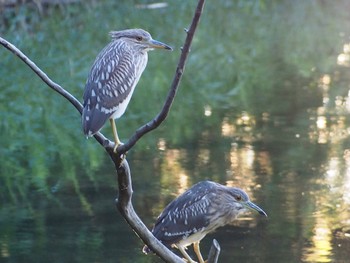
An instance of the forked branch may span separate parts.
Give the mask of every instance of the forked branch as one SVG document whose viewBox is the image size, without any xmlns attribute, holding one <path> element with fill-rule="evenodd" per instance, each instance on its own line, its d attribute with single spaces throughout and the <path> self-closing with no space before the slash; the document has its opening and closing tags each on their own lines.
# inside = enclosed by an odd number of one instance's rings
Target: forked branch
<svg viewBox="0 0 350 263">
<path fill-rule="evenodd" d="M 186 31 L 187 35 L 173 80 L 165 102 L 161 111 L 154 119 L 139 128 L 124 145 L 120 145 L 117 150 L 118 154 L 113 153 L 114 143 L 105 137 L 101 132 L 94 135 L 95 139 L 103 146 L 110 156 L 115 165 L 118 176 L 119 195 L 117 201 L 117 206 L 120 212 L 127 222 L 140 238 L 159 256 L 167 262 L 183 262 L 180 258 L 167 249 L 163 244 L 156 239 L 143 223 L 134 210 L 131 200 L 132 198 L 132 185 L 130 169 L 124 155 L 124 153 L 131 149 L 143 135 L 157 128 L 166 118 L 169 112 L 174 99 L 185 68 L 185 64 L 189 54 L 192 40 L 199 22 L 203 9 L 205 0 L 199 0 L 189 29 Z M 22 52 L 8 41 L 0 37 L 0 44 L 21 59 L 25 63 L 51 88 L 67 99 L 81 114 L 83 106 L 77 99 L 58 84 L 53 81 L 32 61 Z M 213 248 L 214 254 L 209 258 L 208 263 L 212 263 L 217 262 L 217 257 L 220 250 L 217 242 L 213 242 Z"/>
</svg>

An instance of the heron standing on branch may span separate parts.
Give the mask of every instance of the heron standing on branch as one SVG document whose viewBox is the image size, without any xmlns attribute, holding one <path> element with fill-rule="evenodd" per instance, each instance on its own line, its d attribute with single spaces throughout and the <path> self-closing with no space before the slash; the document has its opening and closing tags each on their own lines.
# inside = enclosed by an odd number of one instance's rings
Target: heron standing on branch
<svg viewBox="0 0 350 263">
<path fill-rule="evenodd" d="M 159 216 L 152 231 L 153 235 L 167 247 L 177 247 L 189 263 L 195 263 L 185 250 L 189 245 L 193 244 L 195 252 L 200 263 L 204 263 L 199 246 L 200 241 L 209 233 L 220 227 L 233 222 L 241 213 L 247 209 L 254 210 L 260 214 L 266 216 L 268 215 L 259 207 L 250 201 L 248 195 L 242 190 L 238 188 L 224 186 L 214 182 L 208 181 L 204 181 L 196 184 L 170 203 Z M 147 254 L 152 251 L 145 245 L 142 251 Z"/>
<path fill-rule="evenodd" d="M 114 119 L 120 118 L 124 113 L 131 98 L 135 88 L 147 64 L 148 58 L 147 52 L 155 48 L 172 50 L 171 47 L 161 42 L 154 40 L 149 33 L 141 29 L 129 29 L 121 31 L 115 31 L 109 32 L 112 40 L 98 55 L 89 73 L 85 88 L 82 118 L 83 133 L 89 137 L 97 133 L 105 123 L 108 118 L 111 122 L 115 144 L 114 152 L 117 148 L 121 143 L 118 136 Z"/>
</svg>

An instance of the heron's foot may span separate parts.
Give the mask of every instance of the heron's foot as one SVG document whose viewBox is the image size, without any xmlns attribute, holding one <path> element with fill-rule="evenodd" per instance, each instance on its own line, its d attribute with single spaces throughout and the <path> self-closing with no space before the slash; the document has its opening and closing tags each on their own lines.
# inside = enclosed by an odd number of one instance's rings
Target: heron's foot
<svg viewBox="0 0 350 263">
<path fill-rule="evenodd" d="M 123 145 L 123 143 L 119 141 L 120 142 L 115 143 L 113 150 L 114 153 L 117 153 L 117 148 L 121 145 Z"/>
</svg>

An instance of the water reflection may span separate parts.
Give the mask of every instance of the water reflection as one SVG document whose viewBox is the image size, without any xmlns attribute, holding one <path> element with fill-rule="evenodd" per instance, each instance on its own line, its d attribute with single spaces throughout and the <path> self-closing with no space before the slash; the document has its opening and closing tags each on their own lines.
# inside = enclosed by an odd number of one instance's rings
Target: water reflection
<svg viewBox="0 0 350 263">
<path fill-rule="evenodd" d="M 315 207 L 313 215 L 315 221 L 312 230 L 312 234 L 310 243 L 304 250 L 303 259 L 308 262 L 333 262 L 334 254 L 334 249 L 333 245 L 335 237 L 333 233 L 339 228 L 348 223 L 343 221 L 343 217 L 348 218 L 350 212 L 346 210 L 346 202 L 343 202 L 341 195 L 347 191 L 341 187 L 344 176 L 342 172 L 344 163 L 341 158 L 334 156 L 330 156 L 328 162 L 325 166 L 325 171 L 321 178 L 317 183 L 321 186 L 321 190 L 314 190 L 312 193 L 315 199 Z M 331 154 L 338 154 L 338 151 L 331 151 Z"/>
<path fill-rule="evenodd" d="M 254 199 L 251 189 L 257 187 L 255 180 L 256 175 L 254 169 L 253 165 L 255 160 L 255 152 L 251 145 L 247 145 L 243 148 L 238 148 L 237 144 L 233 143 L 231 147 L 229 162 L 230 160 L 230 168 L 227 172 L 227 185 L 232 186 L 239 187 L 246 190 L 253 201 Z"/>
<path fill-rule="evenodd" d="M 331 241 L 332 237 L 331 233 L 330 228 L 326 219 L 322 217 L 317 217 L 316 220 L 312 238 L 311 239 L 311 247 L 304 250 L 303 256 L 302 260 L 306 262 L 332 262 L 332 246 Z"/>
<path fill-rule="evenodd" d="M 191 186 L 191 182 L 189 178 L 189 174 L 187 170 L 182 166 L 181 159 L 186 158 L 187 154 L 185 150 L 171 149 L 167 149 L 164 153 L 162 163 L 160 168 L 161 170 L 161 180 L 162 189 L 165 189 L 165 192 L 169 190 L 168 186 L 170 185 L 176 189 L 177 191 L 172 193 L 177 196 L 177 195 L 181 194 L 185 191 Z"/>
<path fill-rule="evenodd" d="M 346 204 L 350 204 L 350 149 L 346 149 L 344 152 L 344 156 L 343 156 L 345 163 L 345 167 L 346 165 L 344 176 L 342 193 L 343 193 L 343 199 L 345 203 Z"/>
<path fill-rule="evenodd" d="M 348 44 L 344 44 L 343 51 L 343 52 L 338 55 L 337 60 L 338 65 L 342 66 L 346 66 L 349 67 L 350 65 L 350 43 L 346 43 Z"/>
</svg>

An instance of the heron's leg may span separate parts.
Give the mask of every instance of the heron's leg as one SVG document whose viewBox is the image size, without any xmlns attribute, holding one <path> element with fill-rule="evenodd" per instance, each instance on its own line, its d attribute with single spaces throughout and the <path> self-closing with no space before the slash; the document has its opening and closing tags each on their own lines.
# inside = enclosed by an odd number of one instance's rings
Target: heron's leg
<svg viewBox="0 0 350 263">
<path fill-rule="evenodd" d="M 117 132 L 117 130 L 114 118 L 110 118 L 110 121 L 112 128 L 114 140 L 115 144 L 114 149 L 115 154 L 117 151 L 117 147 L 121 144 L 121 140 L 120 142 Z"/>
<path fill-rule="evenodd" d="M 192 260 L 191 258 L 185 250 L 185 248 L 181 246 L 177 246 L 180 251 L 187 260 L 189 263 L 197 263 L 197 262 Z"/>
<path fill-rule="evenodd" d="M 200 246 L 199 248 L 200 241 L 196 242 L 193 244 L 195 254 L 196 254 L 198 259 L 200 263 L 204 263 L 206 261 L 204 261 L 200 251 Z"/>
</svg>

